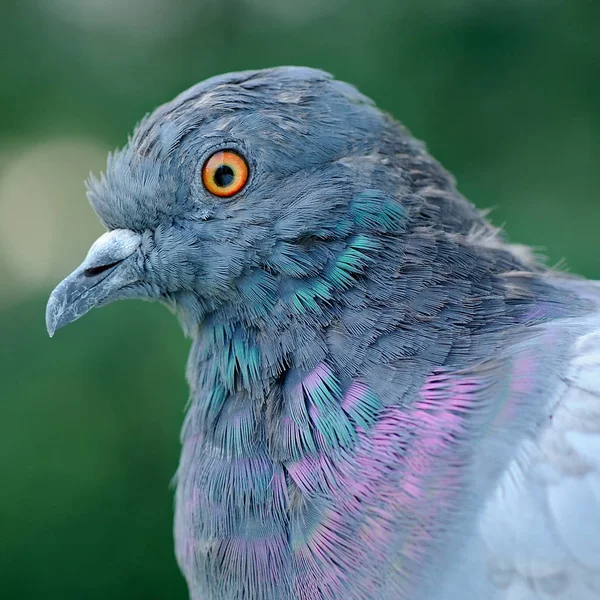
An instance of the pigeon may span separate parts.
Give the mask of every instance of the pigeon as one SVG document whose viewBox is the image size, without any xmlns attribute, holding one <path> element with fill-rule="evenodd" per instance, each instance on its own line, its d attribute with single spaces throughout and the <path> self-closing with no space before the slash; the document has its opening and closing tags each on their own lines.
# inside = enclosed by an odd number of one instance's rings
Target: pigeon
<svg viewBox="0 0 600 600">
<path fill-rule="evenodd" d="M 452 177 L 403 126 L 354 88 L 317 69 L 281 67 L 220 75 L 197 84 L 143 118 L 122 150 L 109 155 L 105 174 L 88 180 L 88 199 L 107 231 L 94 243 L 82 264 L 51 292 L 46 315 L 49 334 L 95 308 L 125 297 L 159 301 L 173 311 L 192 344 L 187 367 L 190 397 L 181 436 L 182 452 L 176 476 L 174 533 L 176 557 L 193 600 L 590 600 L 600 598 L 600 284 L 551 268 L 525 246 L 513 244 L 458 192 Z"/>
</svg>

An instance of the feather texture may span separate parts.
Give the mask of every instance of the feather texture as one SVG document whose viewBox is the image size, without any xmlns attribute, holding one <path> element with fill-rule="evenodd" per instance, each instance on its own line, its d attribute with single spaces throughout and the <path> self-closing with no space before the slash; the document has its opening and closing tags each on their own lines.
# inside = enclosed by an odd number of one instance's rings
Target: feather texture
<svg viewBox="0 0 600 600">
<path fill-rule="evenodd" d="M 452 178 L 406 130 L 350 86 L 316 70 L 290 67 L 225 75 L 200 83 L 143 119 L 124 149 L 110 156 L 106 174 L 88 184 L 90 201 L 115 240 L 128 241 L 113 262 L 95 247 L 86 263 L 54 291 L 47 312 L 51 331 L 95 306 L 123 297 L 155 298 L 172 308 L 193 340 L 187 371 L 191 396 L 182 433 L 182 455 L 177 475 L 175 534 L 177 558 L 194 600 L 566 600 L 591 600 L 600 597 L 600 334 L 600 289 L 597 284 L 553 273 L 520 246 L 511 245 L 456 189 Z M 200 172 L 209 155 L 228 148 L 244 156 L 251 172 L 247 184 L 233 198 L 217 198 L 204 189 Z M 95 280 L 85 268 L 90 260 L 101 267 Z"/>
</svg>

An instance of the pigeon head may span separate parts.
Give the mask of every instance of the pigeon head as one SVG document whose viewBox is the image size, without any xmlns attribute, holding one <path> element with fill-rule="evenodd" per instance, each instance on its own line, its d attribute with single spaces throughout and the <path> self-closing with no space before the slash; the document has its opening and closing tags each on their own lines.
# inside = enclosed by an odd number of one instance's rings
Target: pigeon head
<svg viewBox="0 0 600 600">
<path fill-rule="evenodd" d="M 266 314 L 286 289 L 285 281 L 321 276 L 327 289 L 335 278 L 333 261 L 355 241 L 354 251 L 337 277 L 351 277 L 366 266 L 369 240 L 359 236 L 370 230 L 398 232 L 411 226 L 461 230 L 483 221 L 470 204 L 453 194 L 443 195 L 453 185 L 450 177 L 399 124 L 390 119 L 354 88 L 318 70 L 302 68 L 281 68 L 216 76 L 193 87 L 142 120 L 124 148 L 109 157 L 105 174 L 88 182 L 88 198 L 108 231 L 94 244 L 84 262 L 54 290 L 48 305 L 47 322 L 50 333 L 97 307 L 122 298 L 157 299 L 173 307 L 189 322 L 225 305 L 262 306 Z M 426 205 L 419 198 L 419 189 L 435 186 L 440 196 Z M 321 289 L 321 299 L 327 300 L 336 290 Z M 401 203 L 387 200 L 397 196 L 401 189 Z"/>
</svg>

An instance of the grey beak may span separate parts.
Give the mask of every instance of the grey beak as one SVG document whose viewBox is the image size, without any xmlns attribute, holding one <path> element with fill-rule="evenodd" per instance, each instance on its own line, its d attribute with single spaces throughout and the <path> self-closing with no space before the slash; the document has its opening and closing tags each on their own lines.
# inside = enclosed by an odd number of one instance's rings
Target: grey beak
<svg viewBox="0 0 600 600">
<path fill-rule="evenodd" d="M 92 308 L 103 305 L 123 297 L 122 288 L 140 281 L 140 269 L 132 257 L 141 244 L 141 236 L 133 231 L 121 229 L 105 233 L 92 245 L 84 262 L 55 288 L 48 301 L 46 312 L 46 323 L 48 332 L 51 337 L 57 329 L 74 321 L 89 312 Z"/>
</svg>

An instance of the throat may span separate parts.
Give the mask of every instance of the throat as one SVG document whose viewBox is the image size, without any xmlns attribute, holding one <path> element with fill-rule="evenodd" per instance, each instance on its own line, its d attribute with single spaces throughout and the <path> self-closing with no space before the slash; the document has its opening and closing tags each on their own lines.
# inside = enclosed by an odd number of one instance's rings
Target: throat
<svg viewBox="0 0 600 600">
<path fill-rule="evenodd" d="M 190 403 L 183 433 L 184 440 L 189 434 L 197 437 L 210 446 L 212 451 L 224 456 L 237 457 L 245 453 L 255 442 L 265 396 L 270 382 L 263 380 L 259 347 L 254 340 L 241 327 L 223 324 L 209 319 L 199 329 L 194 339 L 188 361 L 187 374 L 190 390 Z"/>
<path fill-rule="evenodd" d="M 270 365 L 259 333 L 242 322 L 212 314 L 196 329 L 187 369 L 191 398 L 182 433 L 182 452 L 177 478 L 175 534 L 178 561 L 191 588 L 214 600 L 221 598 L 290 598 L 292 581 L 289 521 L 289 479 L 283 463 L 273 460 L 269 448 L 267 405 L 276 397 L 283 370 L 283 356 Z"/>
</svg>

